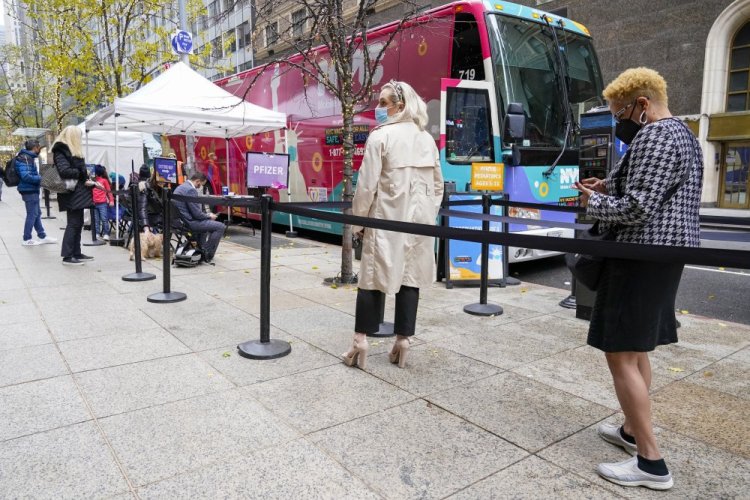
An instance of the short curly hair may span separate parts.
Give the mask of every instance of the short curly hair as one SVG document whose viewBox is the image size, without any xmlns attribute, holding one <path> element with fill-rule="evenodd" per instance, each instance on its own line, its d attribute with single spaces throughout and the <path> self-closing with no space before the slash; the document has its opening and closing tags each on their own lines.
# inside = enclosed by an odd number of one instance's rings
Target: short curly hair
<svg viewBox="0 0 750 500">
<path fill-rule="evenodd" d="M 644 96 L 651 100 L 667 104 L 668 102 L 667 89 L 667 84 L 663 77 L 656 71 L 645 67 L 639 67 L 625 70 L 606 87 L 603 92 L 603 97 L 609 102 L 625 103 L 633 100 L 640 96 Z"/>
</svg>

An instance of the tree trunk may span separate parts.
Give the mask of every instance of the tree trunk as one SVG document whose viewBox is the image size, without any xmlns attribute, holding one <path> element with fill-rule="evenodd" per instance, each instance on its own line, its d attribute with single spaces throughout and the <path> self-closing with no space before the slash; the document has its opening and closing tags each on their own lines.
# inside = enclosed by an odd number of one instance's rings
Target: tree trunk
<svg viewBox="0 0 750 500">
<path fill-rule="evenodd" d="M 352 187 L 354 146 L 353 141 L 353 128 L 354 108 L 351 96 L 351 92 L 347 92 L 342 103 L 343 133 L 343 201 L 350 202 L 353 198 L 353 191 Z M 341 283 L 352 283 L 353 279 L 353 272 L 352 261 L 353 257 L 352 248 L 352 227 L 349 225 L 344 225 L 343 229 L 342 240 Z M 344 214 L 351 215 L 352 211 L 350 208 L 344 210 Z"/>
</svg>

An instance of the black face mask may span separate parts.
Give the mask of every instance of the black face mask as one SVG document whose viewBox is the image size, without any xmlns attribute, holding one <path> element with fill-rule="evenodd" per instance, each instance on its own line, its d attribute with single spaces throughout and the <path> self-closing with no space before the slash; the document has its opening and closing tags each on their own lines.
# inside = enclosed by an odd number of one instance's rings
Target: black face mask
<svg viewBox="0 0 750 500">
<path fill-rule="evenodd" d="M 633 140 L 642 127 L 643 126 L 629 119 L 620 122 L 616 124 L 615 133 L 616 137 L 620 140 L 627 145 L 630 145 Z"/>
</svg>

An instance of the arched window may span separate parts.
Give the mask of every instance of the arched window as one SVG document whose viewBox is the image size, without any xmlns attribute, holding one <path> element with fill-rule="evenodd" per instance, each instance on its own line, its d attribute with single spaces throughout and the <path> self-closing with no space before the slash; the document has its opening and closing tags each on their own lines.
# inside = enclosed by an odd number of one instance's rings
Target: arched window
<svg viewBox="0 0 750 500">
<path fill-rule="evenodd" d="M 728 89 L 727 96 L 727 112 L 750 110 L 750 22 L 746 22 L 735 35 L 732 45 L 730 56 Z"/>
</svg>

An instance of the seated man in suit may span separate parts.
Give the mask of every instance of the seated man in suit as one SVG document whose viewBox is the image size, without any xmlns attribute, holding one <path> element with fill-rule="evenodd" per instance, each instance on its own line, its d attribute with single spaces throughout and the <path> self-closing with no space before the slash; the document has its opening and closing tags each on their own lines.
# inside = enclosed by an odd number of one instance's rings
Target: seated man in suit
<svg viewBox="0 0 750 500">
<path fill-rule="evenodd" d="M 225 225 L 216 221 L 216 214 L 210 213 L 205 213 L 199 203 L 174 200 L 174 204 L 179 211 L 180 217 L 192 232 L 197 234 L 204 253 L 205 262 L 211 262 L 225 231 Z M 198 196 L 208 179 L 204 173 L 196 171 L 188 180 L 175 189 L 174 194 L 188 196 Z"/>
</svg>

